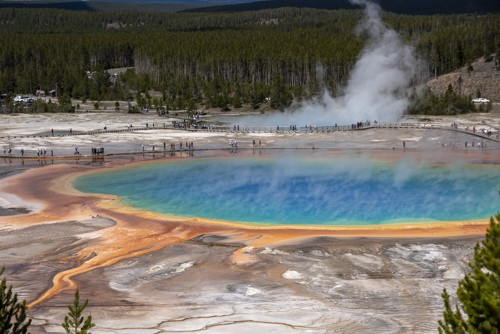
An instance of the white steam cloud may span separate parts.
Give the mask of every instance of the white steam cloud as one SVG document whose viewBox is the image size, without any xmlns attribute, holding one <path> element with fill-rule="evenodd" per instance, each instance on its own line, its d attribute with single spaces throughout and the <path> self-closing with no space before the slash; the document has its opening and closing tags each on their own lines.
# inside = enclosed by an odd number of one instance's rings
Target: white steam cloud
<svg viewBox="0 0 500 334">
<path fill-rule="evenodd" d="M 405 96 L 405 92 L 417 73 L 418 63 L 413 47 L 402 42 L 396 32 L 385 25 L 382 21 L 380 15 L 380 8 L 377 4 L 364 0 L 350 0 L 353 4 L 365 6 L 365 18 L 355 31 L 359 34 L 365 32 L 369 35 L 367 44 L 360 54 L 342 94 L 337 97 L 333 97 L 325 90 L 322 95 L 306 103 L 297 110 L 266 116 L 249 117 L 237 122 L 250 126 L 265 125 L 299 125 L 342 125 L 355 123 L 359 121 L 375 120 L 385 122 L 397 121 L 408 106 L 409 102 Z"/>
</svg>

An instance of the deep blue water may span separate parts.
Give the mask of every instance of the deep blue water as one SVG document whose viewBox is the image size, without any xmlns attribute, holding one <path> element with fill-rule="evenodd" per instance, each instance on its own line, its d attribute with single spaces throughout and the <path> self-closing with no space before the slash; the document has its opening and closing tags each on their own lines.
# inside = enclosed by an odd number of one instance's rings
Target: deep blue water
<svg viewBox="0 0 500 334">
<path fill-rule="evenodd" d="M 215 159 L 210 158 L 169 161 L 79 177 L 75 182 L 75 187 L 83 192 L 112 194 L 119 196 L 132 206 L 157 212 L 189 217 L 194 216 L 232 221 L 271 224 L 358 225 L 418 221 L 448 221 L 486 218 L 496 213 L 500 207 L 500 168 L 492 165 L 445 165 L 435 166 L 403 160 L 395 164 L 383 163 L 363 157 L 323 158 L 296 155 L 259 158 L 232 157 Z"/>
</svg>

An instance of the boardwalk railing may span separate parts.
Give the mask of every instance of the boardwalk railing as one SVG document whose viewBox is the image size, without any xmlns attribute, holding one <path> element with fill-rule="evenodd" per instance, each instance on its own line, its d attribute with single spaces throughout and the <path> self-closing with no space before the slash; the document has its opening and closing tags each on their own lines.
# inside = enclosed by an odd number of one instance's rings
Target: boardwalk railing
<svg viewBox="0 0 500 334">
<path fill-rule="evenodd" d="M 453 125 L 449 126 L 443 126 L 425 123 L 415 123 L 363 122 L 347 125 L 317 126 L 312 125 L 304 126 L 297 126 L 293 125 L 281 126 L 260 126 L 224 125 L 198 124 L 189 126 L 175 125 L 164 123 L 160 124 L 152 123 L 145 126 L 128 126 L 123 128 L 107 129 L 99 129 L 87 131 L 69 131 L 52 133 L 51 130 L 41 134 L 31 135 L 3 136 L 0 139 L 48 137 L 58 137 L 71 136 L 92 135 L 114 133 L 143 131 L 154 130 L 177 130 L 199 132 L 232 133 L 309 133 L 324 133 L 350 131 L 356 131 L 381 128 L 386 129 L 414 128 L 453 131 L 467 134 L 495 141 L 500 142 L 497 138 L 499 131 L 497 130 L 489 135 L 480 131 L 471 130 L 457 127 Z"/>
<path fill-rule="evenodd" d="M 495 141 L 499 141 L 496 136 L 499 132 L 498 130 L 489 135 L 481 131 L 472 130 L 455 126 L 446 126 L 424 123 L 412 123 L 367 122 L 348 125 L 318 126 L 304 126 L 298 127 L 293 125 L 289 126 L 225 126 L 211 125 L 204 127 L 197 127 L 186 128 L 183 130 L 194 131 L 212 132 L 233 133 L 322 133 L 344 131 L 355 131 L 380 128 L 385 129 L 398 129 L 405 128 L 428 129 L 451 131 L 463 133 L 489 139 Z"/>
</svg>

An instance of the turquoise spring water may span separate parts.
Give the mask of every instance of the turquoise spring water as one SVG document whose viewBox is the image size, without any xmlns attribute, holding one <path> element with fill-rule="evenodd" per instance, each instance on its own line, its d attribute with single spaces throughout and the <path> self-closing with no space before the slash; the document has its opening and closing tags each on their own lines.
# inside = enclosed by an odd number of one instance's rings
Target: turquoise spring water
<svg viewBox="0 0 500 334">
<path fill-rule="evenodd" d="M 295 155 L 277 155 L 279 156 L 253 157 L 205 158 L 170 161 L 143 165 L 131 168 L 81 176 L 75 182 L 75 187 L 82 192 L 118 195 L 131 206 L 156 212 L 189 217 L 201 217 L 232 221 L 264 224 L 315 225 L 370 225 L 402 222 L 449 221 L 487 218 L 498 212 L 500 205 L 500 169 L 494 165 L 476 165 L 454 164 L 436 166 L 410 160 L 402 160 L 397 163 L 384 163 L 365 157 L 341 157 L 329 158 Z"/>
</svg>

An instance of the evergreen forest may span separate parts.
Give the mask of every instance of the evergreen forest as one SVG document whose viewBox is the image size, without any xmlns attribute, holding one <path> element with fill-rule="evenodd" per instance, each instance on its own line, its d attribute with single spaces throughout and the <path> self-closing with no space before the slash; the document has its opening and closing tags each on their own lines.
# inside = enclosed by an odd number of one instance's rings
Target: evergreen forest
<svg viewBox="0 0 500 334">
<path fill-rule="evenodd" d="M 77 11 L 45 8 L 39 9 L 0 8 L 0 93 L 9 99 L 17 94 L 34 94 L 36 90 L 56 91 L 58 95 L 87 100 L 136 100 L 141 106 L 161 105 L 169 109 L 192 109 L 198 107 L 229 109 L 248 104 L 256 108 L 270 96 L 273 109 L 282 109 L 292 102 L 316 95 L 326 87 L 333 95 L 347 79 L 350 71 L 366 41 L 366 36 L 355 34 L 355 30 L 363 15 L 362 10 L 333 10 L 286 7 L 282 8 L 244 12 L 199 12 L 163 13 L 128 11 L 107 12 Z M 482 56 L 490 56 L 500 49 L 500 14 L 474 15 L 470 14 L 421 16 L 396 14 L 383 12 L 383 21 L 397 31 L 406 42 L 414 45 L 419 57 L 425 61 L 424 77 L 436 76 L 468 64 Z M 108 70 L 114 68 L 130 68 L 112 79 Z M 161 93 L 161 98 L 153 102 L 149 92 L 153 90 Z"/>
</svg>

